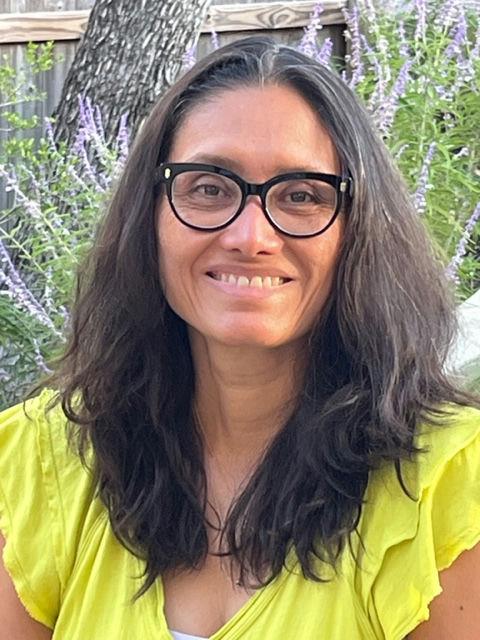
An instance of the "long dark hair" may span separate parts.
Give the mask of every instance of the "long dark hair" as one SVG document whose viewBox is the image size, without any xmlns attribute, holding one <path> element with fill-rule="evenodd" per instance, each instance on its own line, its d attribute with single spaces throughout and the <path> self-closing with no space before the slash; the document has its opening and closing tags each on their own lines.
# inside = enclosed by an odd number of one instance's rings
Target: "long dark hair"
<svg viewBox="0 0 480 640">
<path fill-rule="evenodd" d="M 349 208 L 335 286 L 309 338 L 309 358 L 303 389 L 292 414 L 269 446 L 251 479 L 231 507 L 223 531 L 228 551 L 244 582 L 266 584 L 280 573 L 290 550 L 294 550 L 306 578 L 323 581 L 322 561 L 333 567 L 358 523 L 369 472 L 384 463 L 394 464 L 405 493 L 400 463 L 418 453 L 413 439 L 418 422 L 441 423 L 443 403 L 474 404 L 476 400 L 459 390 L 444 373 L 445 357 L 456 332 L 452 293 L 402 179 L 359 102 L 343 80 L 313 60 L 270 39 L 257 37 L 241 40 L 220 49 L 201 60 L 164 95 L 142 127 L 89 256 L 79 275 L 68 344 L 54 374 L 41 385 L 54 387 L 71 427 L 71 439 L 84 462 L 87 449 L 93 448 L 92 476 L 109 514 L 112 529 L 122 544 L 147 562 L 140 596 L 168 569 L 201 567 L 208 551 L 202 443 L 192 410 L 195 378 L 186 326 L 167 304 L 159 281 L 154 208 L 154 168 L 168 156 L 174 134 L 194 105 L 216 92 L 243 86 L 278 84 L 293 88 L 311 105 L 332 137 L 344 169 L 354 178 L 354 194 Z"/>
</svg>

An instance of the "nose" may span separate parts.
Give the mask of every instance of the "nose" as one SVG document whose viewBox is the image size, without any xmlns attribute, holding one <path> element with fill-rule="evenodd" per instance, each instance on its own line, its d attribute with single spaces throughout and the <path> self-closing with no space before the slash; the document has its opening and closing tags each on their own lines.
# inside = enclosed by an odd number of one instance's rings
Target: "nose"
<svg viewBox="0 0 480 640">
<path fill-rule="evenodd" d="M 260 197 L 257 195 L 250 195 L 247 198 L 244 208 L 236 219 L 228 226 L 223 230 L 220 236 L 220 243 L 225 250 L 242 252 L 245 256 L 252 257 L 259 254 L 274 254 L 280 252 L 283 246 L 284 241 L 280 234 L 275 230 L 266 217 L 262 208 Z"/>
</svg>

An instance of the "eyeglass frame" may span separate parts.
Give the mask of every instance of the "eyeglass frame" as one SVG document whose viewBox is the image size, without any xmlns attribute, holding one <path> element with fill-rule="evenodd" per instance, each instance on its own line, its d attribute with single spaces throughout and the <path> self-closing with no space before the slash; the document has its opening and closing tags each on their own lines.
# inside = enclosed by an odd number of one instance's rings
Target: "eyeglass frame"
<svg viewBox="0 0 480 640">
<path fill-rule="evenodd" d="M 157 187 L 159 183 L 165 184 L 168 201 L 175 216 L 181 223 L 190 228 L 198 231 L 211 232 L 222 230 L 228 226 L 239 217 L 246 205 L 246 200 L 249 195 L 257 195 L 261 198 L 262 210 L 267 220 L 275 230 L 289 237 L 298 238 L 308 238 L 320 235 L 328 230 L 337 218 L 345 202 L 346 196 L 353 198 L 353 179 L 349 176 L 341 176 L 316 172 L 293 172 L 277 175 L 263 183 L 252 183 L 248 182 L 232 171 L 215 165 L 200 163 L 179 163 L 165 162 L 157 166 L 154 173 L 154 186 Z M 318 232 L 306 234 L 293 234 L 286 231 L 276 223 L 268 209 L 266 202 L 267 193 L 272 186 L 293 179 L 317 179 L 333 186 L 336 191 L 336 207 L 328 224 Z M 184 220 L 178 213 L 173 203 L 172 190 L 173 181 L 176 176 L 188 171 L 204 171 L 230 178 L 240 187 L 242 197 L 237 212 L 225 222 L 218 226 L 206 228 L 200 227 Z"/>
</svg>

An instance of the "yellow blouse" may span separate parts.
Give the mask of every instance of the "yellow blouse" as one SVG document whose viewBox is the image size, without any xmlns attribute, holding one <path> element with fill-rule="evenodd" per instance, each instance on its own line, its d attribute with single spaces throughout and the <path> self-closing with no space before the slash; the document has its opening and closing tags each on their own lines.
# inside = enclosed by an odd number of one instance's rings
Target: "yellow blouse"
<svg viewBox="0 0 480 640">
<path fill-rule="evenodd" d="M 273 583 L 255 593 L 236 615 L 212 636 L 212 640 L 276 640 L 284 638 L 299 640 L 401 640 L 428 616 L 428 604 L 441 590 L 437 572 L 449 566 L 462 551 L 471 548 L 480 540 L 480 410 L 454 408 L 450 426 L 439 429 L 421 428 L 416 442 L 431 449 L 414 463 L 402 463 L 405 482 L 420 500 L 413 502 L 402 492 L 391 463 L 370 475 L 365 504 L 358 530 L 367 550 L 360 570 L 347 550 L 341 555 L 339 575 L 327 584 L 305 580 L 298 570 L 284 571 Z M 65 432 L 66 419 L 59 405 L 45 417 L 43 409 L 52 392 L 47 391 L 27 402 L 28 420 L 21 404 L 0 413 L 0 528 L 5 538 L 4 562 L 21 600 L 32 617 L 53 629 L 53 640 L 171 640 L 164 615 L 161 579 L 133 605 L 130 600 L 141 583 L 143 564 L 119 544 L 111 531 L 106 510 L 94 493 L 90 476 L 66 445 Z"/>
</svg>

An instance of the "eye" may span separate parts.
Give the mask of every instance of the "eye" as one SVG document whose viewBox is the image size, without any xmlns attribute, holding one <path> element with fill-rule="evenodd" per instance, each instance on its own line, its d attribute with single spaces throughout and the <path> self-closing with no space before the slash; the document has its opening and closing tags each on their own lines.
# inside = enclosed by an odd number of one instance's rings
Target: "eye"
<svg viewBox="0 0 480 640">
<path fill-rule="evenodd" d="M 183 182 L 184 190 L 189 193 L 191 197 L 198 198 L 202 198 L 206 200 L 213 200 L 226 199 L 232 197 L 237 189 L 235 184 L 230 182 L 226 177 L 218 176 L 210 174 L 195 172 L 186 173 Z"/>
<path fill-rule="evenodd" d="M 316 201 L 314 195 L 305 191 L 294 191 L 285 195 L 290 198 L 292 202 L 297 203 L 304 203 Z"/>
<path fill-rule="evenodd" d="M 285 187 L 277 196 L 279 201 L 283 201 L 285 205 L 320 205 L 326 203 L 331 199 L 331 195 L 328 190 L 322 189 L 322 186 L 315 186 L 295 184 L 287 184 Z"/>
<path fill-rule="evenodd" d="M 305 216 L 309 215 L 314 216 L 328 216 L 335 210 L 336 204 L 336 192 L 334 187 L 328 183 L 317 179 L 291 179 L 279 183 L 273 186 L 268 196 L 268 205 L 271 211 L 279 212 L 293 216 L 301 215 Z"/>
<path fill-rule="evenodd" d="M 222 191 L 222 189 L 216 185 L 212 184 L 199 184 L 201 185 L 196 185 L 194 190 L 198 192 L 202 195 L 208 196 L 212 197 L 220 195 Z"/>
</svg>

